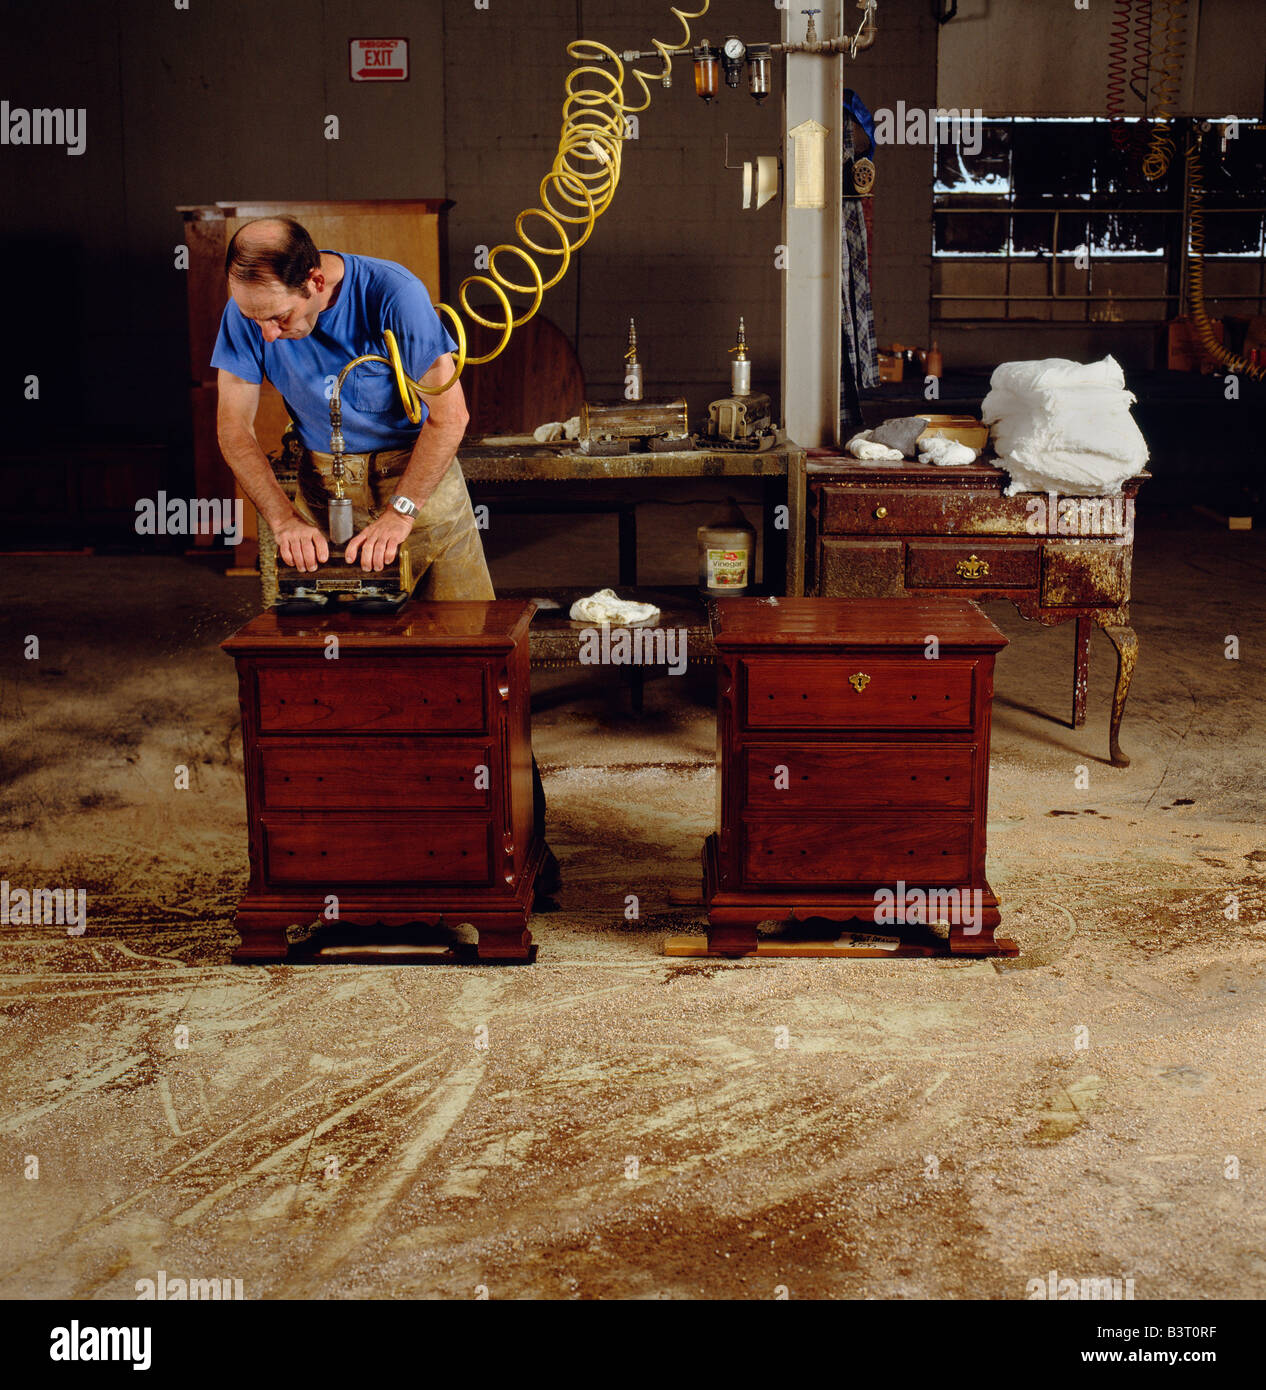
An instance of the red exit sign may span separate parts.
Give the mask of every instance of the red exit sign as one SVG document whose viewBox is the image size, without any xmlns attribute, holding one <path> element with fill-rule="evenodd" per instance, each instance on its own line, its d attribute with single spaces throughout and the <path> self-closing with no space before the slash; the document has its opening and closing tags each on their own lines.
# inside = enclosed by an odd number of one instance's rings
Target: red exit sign
<svg viewBox="0 0 1266 1390">
<path fill-rule="evenodd" d="M 404 38 L 358 38 L 349 40 L 349 73 L 352 81 L 403 81 L 408 79 L 408 40 Z"/>
</svg>

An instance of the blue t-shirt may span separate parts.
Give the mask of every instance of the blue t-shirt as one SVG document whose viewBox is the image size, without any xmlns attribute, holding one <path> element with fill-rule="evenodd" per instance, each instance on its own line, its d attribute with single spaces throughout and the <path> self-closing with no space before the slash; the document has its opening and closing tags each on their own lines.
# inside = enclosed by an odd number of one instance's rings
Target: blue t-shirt
<svg viewBox="0 0 1266 1390">
<path fill-rule="evenodd" d="M 329 395 L 337 375 L 349 360 L 366 352 L 386 356 L 383 328 L 393 329 L 406 372 L 417 381 L 446 353 L 456 351 L 456 344 L 442 324 L 425 286 L 411 272 L 395 262 L 337 252 L 344 262 L 344 277 L 334 304 L 319 315 L 313 332 L 304 338 L 266 343 L 256 322 L 246 318 L 231 299 L 225 307 L 211 363 L 249 382 L 270 381 L 282 394 L 305 447 L 327 453 L 330 446 Z M 420 427 L 411 423 L 400 401 L 393 373 L 387 364 L 369 362 L 356 367 L 346 378 L 341 395 L 343 432 L 349 453 L 412 448 Z M 423 421 L 429 411 L 423 396 Z"/>
</svg>

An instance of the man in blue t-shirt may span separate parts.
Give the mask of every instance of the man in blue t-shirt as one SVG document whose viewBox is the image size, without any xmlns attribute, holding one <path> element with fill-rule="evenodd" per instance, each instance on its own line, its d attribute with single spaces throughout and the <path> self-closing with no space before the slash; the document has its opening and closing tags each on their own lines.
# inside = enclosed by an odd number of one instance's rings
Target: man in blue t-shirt
<svg viewBox="0 0 1266 1390">
<path fill-rule="evenodd" d="M 383 329 L 390 328 L 397 338 L 406 372 L 427 387 L 442 385 L 453 376 L 455 343 L 443 327 L 422 282 L 394 262 L 317 249 L 305 229 L 291 218 L 275 217 L 244 224 L 230 242 L 225 262 L 229 293 L 211 363 L 219 370 L 218 437 L 223 454 L 248 496 L 272 529 L 283 561 L 305 572 L 329 559 L 328 499 L 333 493 L 328 393 L 347 361 L 366 353 L 385 355 Z M 423 396 L 421 426 L 410 423 L 388 365 L 366 362 L 348 374 L 342 392 L 342 428 L 346 444 L 344 494 L 352 499 L 355 534 L 346 546 L 346 559 L 368 571 L 381 569 L 407 546 L 422 597 L 434 599 L 492 599 L 494 595 L 467 490 L 456 456 L 469 417 L 460 383 L 438 395 Z M 281 392 L 304 448 L 296 500 L 286 497 L 253 431 L 262 380 L 267 379 Z"/>
</svg>

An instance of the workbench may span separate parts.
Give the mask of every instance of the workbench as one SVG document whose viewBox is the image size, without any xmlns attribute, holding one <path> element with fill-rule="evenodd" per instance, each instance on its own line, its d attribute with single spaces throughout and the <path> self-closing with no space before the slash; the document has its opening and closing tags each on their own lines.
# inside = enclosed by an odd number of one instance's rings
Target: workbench
<svg viewBox="0 0 1266 1390">
<path fill-rule="evenodd" d="M 615 512 L 619 519 L 619 584 L 622 597 L 630 597 L 624 590 L 637 584 L 637 489 L 627 486 L 632 482 L 701 478 L 763 479 L 764 584 L 772 591 L 794 596 L 804 594 L 805 520 L 805 451 L 781 435 L 773 448 L 761 453 L 704 448 L 672 452 L 639 452 L 611 457 L 587 456 L 573 440 L 539 445 L 529 435 L 466 442 L 457 453 L 474 502 L 486 502 L 493 511 L 548 514 Z"/>
<path fill-rule="evenodd" d="M 959 467 L 858 461 L 821 450 L 807 461 L 808 593 L 851 598 L 955 595 L 976 600 L 1008 599 L 1024 617 L 1049 625 L 1075 621 L 1075 653 L 1071 725 L 1079 728 L 1085 721 L 1090 632 L 1098 624 L 1117 652 L 1117 673 L 1110 721 L 1109 754 L 1113 766 L 1129 765 L 1119 743 L 1119 731 L 1137 655 L 1137 636 L 1129 623 L 1135 498 L 1147 472 L 1125 481 L 1121 502 L 1129 533 L 1061 534 L 1054 522 L 1037 526 L 1034 499 L 1048 500 L 1047 494 L 1003 495 L 1010 476 L 987 458 Z M 1085 500 L 1111 504 L 1114 498 Z"/>
</svg>

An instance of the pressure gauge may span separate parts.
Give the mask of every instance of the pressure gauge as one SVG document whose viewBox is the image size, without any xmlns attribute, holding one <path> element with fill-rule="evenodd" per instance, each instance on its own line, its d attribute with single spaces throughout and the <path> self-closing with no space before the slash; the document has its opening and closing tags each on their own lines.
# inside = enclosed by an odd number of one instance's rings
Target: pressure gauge
<svg viewBox="0 0 1266 1390">
<path fill-rule="evenodd" d="M 722 63 L 726 84 L 729 88 L 737 88 L 741 82 L 743 61 L 746 51 L 743 41 L 735 36 L 730 36 L 724 42 L 722 52 Z"/>
</svg>

